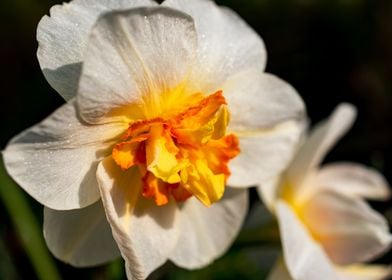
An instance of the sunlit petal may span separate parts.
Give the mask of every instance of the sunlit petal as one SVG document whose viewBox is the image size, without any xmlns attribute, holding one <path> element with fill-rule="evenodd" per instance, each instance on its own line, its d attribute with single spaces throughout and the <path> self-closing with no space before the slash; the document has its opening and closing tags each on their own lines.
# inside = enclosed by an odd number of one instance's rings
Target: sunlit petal
<svg viewBox="0 0 392 280">
<path fill-rule="evenodd" d="M 223 89 L 231 115 L 230 130 L 240 133 L 249 133 L 270 128 L 288 121 L 304 122 L 305 118 L 305 107 L 303 102 L 296 90 L 289 84 L 275 76 L 257 71 L 254 70 L 242 72 L 232 77 L 224 84 Z"/>
<path fill-rule="evenodd" d="M 246 187 L 258 185 L 263 185 L 265 181 L 269 181 L 277 176 L 286 169 L 295 153 L 299 138 L 303 128 L 295 121 L 284 123 L 271 129 L 255 133 L 239 135 L 240 150 L 240 154 L 230 162 L 230 170 L 232 170 L 232 175 L 229 177 L 228 184 L 234 187 Z"/>
<path fill-rule="evenodd" d="M 124 0 L 77 0 L 71 2 L 53 6 L 50 11 L 50 16 L 44 16 L 39 23 L 37 30 L 37 39 L 39 43 L 38 53 L 37 53 L 41 68 L 45 77 L 51 86 L 64 98 L 68 100 L 75 96 L 76 94 L 86 47 L 90 32 L 93 26 L 100 14 L 113 10 L 128 9 L 136 7 L 156 5 L 155 1 L 147 0 L 134 0 L 130 1 Z"/>
<path fill-rule="evenodd" d="M 237 14 L 227 8 L 218 7 L 213 1 L 196 0 L 166 0 L 162 5 L 178 9 L 188 14 L 194 19 L 199 40 L 198 54 L 199 60 L 199 66 L 194 72 L 195 82 L 198 82 L 200 89 L 212 92 L 218 90 L 229 77 L 242 71 L 250 69 L 255 69 L 261 72 L 264 70 L 266 63 L 266 50 L 263 42 L 256 32 L 249 27 Z"/>
<path fill-rule="evenodd" d="M 79 119 L 76 105 L 72 102 L 64 105 L 39 124 L 23 132 L 11 140 L 3 153 L 5 163 L 7 170 L 15 179 L 18 184 L 42 204 L 53 209 L 64 210 L 79 208 L 87 206 L 95 202 L 100 198 L 95 173 L 99 160 L 110 153 L 110 149 L 116 139 L 126 128 L 124 124 L 116 123 L 101 125 L 88 125 Z"/>
<path fill-rule="evenodd" d="M 85 56 L 80 84 L 78 99 L 83 118 L 90 122 L 105 122 L 110 112 L 110 117 L 126 117 L 130 120 L 159 117 L 171 108 L 171 102 L 178 102 L 178 99 L 196 92 L 186 92 L 180 85 L 185 84 L 194 61 L 197 44 L 197 37 L 192 18 L 178 11 L 162 7 L 142 8 L 110 13 L 100 17 L 92 31 Z M 160 101 L 164 98 L 165 102 Z"/>
</svg>

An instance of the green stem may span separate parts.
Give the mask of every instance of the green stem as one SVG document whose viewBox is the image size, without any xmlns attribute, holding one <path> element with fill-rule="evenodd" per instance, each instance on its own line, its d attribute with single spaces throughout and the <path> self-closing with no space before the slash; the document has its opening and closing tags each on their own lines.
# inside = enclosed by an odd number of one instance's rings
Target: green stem
<svg viewBox="0 0 392 280">
<path fill-rule="evenodd" d="M 109 277 L 107 278 L 115 280 L 120 280 L 125 279 L 124 272 L 124 263 L 122 259 L 118 259 L 114 261 L 107 265 L 107 273 Z"/>
<path fill-rule="evenodd" d="M 0 157 L 0 197 L 8 213 L 20 239 L 35 270 L 38 279 L 44 280 L 48 279 L 52 280 L 61 279 L 56 267 L 55 263 L 48 250 L 43 239 L 41 228 L 31 210 L 23 192 L 11 179 L 6 173 L 2 159 Z"/>
</svg>

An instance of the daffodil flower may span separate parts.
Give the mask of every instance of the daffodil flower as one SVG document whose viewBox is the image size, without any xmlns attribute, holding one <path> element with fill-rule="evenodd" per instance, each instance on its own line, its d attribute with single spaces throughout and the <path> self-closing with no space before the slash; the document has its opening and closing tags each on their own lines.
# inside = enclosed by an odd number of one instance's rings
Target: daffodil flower
<svg viewBox="0 0 392 280">
<path fill-rule="evenodd" d="M 47 244 L 55 256 L 75 266 L 89 266 L 104 263 L 121 255 L 126 260 L 126 271 L 129 278 L 142 279 L 168 260 L 189 269 L 205 266 L 224 253 L 238 233 L 247 211 L 247 192 L 243 187 L 259 184 L 274 177 L 286 168 L 293 155 L 303 127 L 304 107 L 302 100 L 291 86 L 273 75 L 264 73 L 266 54 L 264 44 L 258 35 L 231 10 L 217 6 L 212 1 L 192 0 L 167 0 L 162 5 L 146 0 L 77 0 L 51 8 L 51 17 L 45 16 L 39 24 L 37 34 L 39 44 L 38 59 L 48 81 L 68 102 L 42 122 L 17 136 L 10 142 L 3 154 L 8 172 L 30 195 L 44 205 L 44 232 Z M 226 190 L 226 185 L 239 188 Z"/>
<path fill-rule="evenodd" d="M 364 199 L 384 200 L 390 198 L 390 190 L 386 181 L 377 171 L 359 164 L 346 162 L 329 164 L 319 168 L 321 162 L 326 154 L 338 140 L 350 127 L 354 120 L 356 112 L 354 106 L 347 104 L 341 104 L 327 121 L 317 126 L 304 143 L 299 150 L 293 161 L 282 177 L 271 180 L 268 184 L 259 188 L 259 192 L 271 211 L 275 213 L 278 220 L 283 249 L 284 261 L 280 261 L 276 266 L 269 279 L 296 279 L 300 280 L 329 279 L 370 280 L 385 279 L 392 274 L 391 267 L 364 264 L 389 249 L 392 243 L 392 236 L 389 232 L 386 219 L 368 206 Z"/>
</svg>

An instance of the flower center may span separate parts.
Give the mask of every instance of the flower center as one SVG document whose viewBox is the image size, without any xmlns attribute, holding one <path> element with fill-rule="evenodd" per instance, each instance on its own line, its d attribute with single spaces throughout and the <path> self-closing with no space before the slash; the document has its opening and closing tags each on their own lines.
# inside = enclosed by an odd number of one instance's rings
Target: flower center
<svg viewBox="0 0 392 280">
<path fill-rule="evenodd" d="M 193 195 L 197 197 L 202 203 L 208 206 L 217 201 L 222 197 L 225 187 L 225 182 L 230 173 L 227 163 L 239 153 L 239 145 L 237 137 L 232 134 L 226 135 L 226 129 L 229 119 L 229 113 L 221 90 L 204 98 L 194 106 L 190 106 L 184 111 L 169 119 L 158 118 L 138 121 L 131 123 L 121 142 L 115 145 L 112 152 L 112 156 L 115 162 L 124 170 L 137 166 L 140 170 L 143 189 L 141 194 L 145 197 L 154 199 L 157 205 L 164 205 L 168 203 L 171 197 L 177 201 L 184 201 Z"/>
</svg>

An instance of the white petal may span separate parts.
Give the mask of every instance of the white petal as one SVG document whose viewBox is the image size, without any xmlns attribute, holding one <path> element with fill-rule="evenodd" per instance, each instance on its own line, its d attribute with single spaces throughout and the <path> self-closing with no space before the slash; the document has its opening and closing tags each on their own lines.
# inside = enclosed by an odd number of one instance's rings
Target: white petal
<svg viewBox="0 0 392 280">
<path fill-rule="evenodd" d="M 348 280 L 386 280 L 392 278 L 392 266 L 372 265 L 365 265 L 357 264 L 343 267 L 339 270 L 339 274 L 342 275 L 343 279 Z"/>
<path fill-rule="evenodd" d="M 275 205 L 277 200 L 279 196 L 278 190 L 281 183 L 281 176 L 277 176 L 279 177 L 273 177 L 272 179 L 264 181 L 261 185 L 257 186 L 257 191 L 262 201 L 271 213 L 275 213 Z"/>
<path fill-rule="evenodd" d="M 368 261 L 387 250 L 392 244 L 392 236 L 389 232 L 387 222 L 385 218 L 370 208 L 365 202 L 360 199 L 347 196 L 331 191 L 322 191 L 313 196 L 303 208 L 303 218 L 305 222 L 310 229 L 323 246 L 328 255 L 336 264 L 343 265 Z"/>
<path fill-rule="evenodd" d="M 277 204 L 277 216 L 280 229 L 283 251 L 286 265 L 293 279 L 310 280 L 316 279 L 321 280 L 341 279 L 337 274 L 333 265 L 330 261 L 320 245 L 313 240 L 308 231 L 287 203 L 280 201 Z"/>
<path fill-rule="evenodd" d="M 351 127 L 356 115 L 355 107 L 349 104 L 342 104 L 337 107 L 328 120 L 322 123 L 318 124 L 316 128 L 311 133 L 307 141 L 306 141 L 298 152 L 287 172 L 288 181 L 295 186 L 306 186 L 303 182 L 306 176 L 315 168 L 320 164 L 326 154 L 346 132 Z M 295 190 L 299 193 L 306 192 L 308 190 L 298 188 Z"/>
<path fill-rule="evenodd" d="M 118 123 L 90 126 L 80 121 L 73 101 L 64 105 L 39 124 L 23 132 L 11 140 L 3 153 L 5 165 L 8 172 L 21 187 L 42 204 L 53 209 L 66 210 L 85 207 L 99 200 L 99 192 L 95 174 L 98 161 L 106 155 L 111 153 L 110 148 L 118 136 L 127 128 L 127 124 Z"/>
<path fill-rule="evenodd" d="M 229 79 L 223 88 L 227 99 L 231 115 L 230 130 L 240 136 L 241 154 L 232 161 L 233 174 L 229 181 L 232 186 L 243 186 L 259 184 L 264 186 L 261 191 L 265 193 L 268 206 L 272 206 L 272 199 L 276 194 L 277 184 L 270 184 L 288 165 L 296 150 L 300 135 L 305 125 L 305 110 L 303 102 L 296 91 L 287 83 L 272 75 L 259 73 L 255 71 L 247 71 Z"/>
<path fill-rule="evenodd" d="M 50 85 L 55 89 L 67 100 L 75 96 L 76 93 L 88 37 L 93 26 L 100 14 L 113 10 L 122 10 L 142 6 L 156 5 L 155 1 L 145 0 L 75 0 L 68 3 L 53 6 L 50 11 L 50 16 L 44 16 L 39 23 L 37 30 L 37 39 L 39 43 L 38 53 L 37 53 L 41 68 Z"/>
<path fill-rule="evenodd" d="M 199 80 L 204 86 L 204 90 L 217 90 L 227 78 L 232 75 L 251 68 L 256 69 L 261 72 L 264 70 L 266 63 L 266 52 L 264 44 L 262 40 L 255 31 L 250 28 L 237 14 L 225 7 L 218 7 L 213 1 L 197 0 L 166 0 L 162 5 L 169 6 L 183 11 L 191 16 L 195 21 L 197 31 L 199 40 L 199 58 L 200 62 L 199 71 L 195 73 Z"/>
<path fill-rule="evenodd" d="M 138 168 L 133 168 L 123 172 L 114 162 L 110 156 L 102 161 L 97 170 L 97 177 L 106 214 L 113 231 L 113 235 L 126 262 L 126 268 L 127 274 L 130 279 L 144 279 L 154 270 L 163 264 L 168 258 L 170 253 L 174 248 L 177 243 L 179 233 L 176 225 L 178 222 L 178 212 L 175 203 L 170 203 L 164 206 L 159 207 L 152 201 L 143 198 L 140 191 L 141 185 L 141 181 Z"/>
<path fill-rule="evenodd" d="M 227 101 L 231 116 L 230 120 L 230 130 L 237 132 L 246 132 L 269 128 L 287 121 L 292 121 L 303 122 L 305 118 L 305 107 L 303 101 L 294 88 L 284 81 L 273 75 L 252 70 L 243 72 L 231 78 L 223 85 L 223 91 Z"/>
<path fill-rule="evenodd" d="M 200 268 L 209 264 L 226 252 L 233 242 L 239 231 L 247 213 L 248 205 L 248 197 L 247 190 L 235 190 L 228 188 L 225 192 L 224 197 L 218 202 L 214 204 L 209 208 L 200 203 L 197 199 L 191 198 L 184 203 L 181 208 L 181 223 L 179 227 L 181 233 L 178 245 L 171 254 L 170 259 L 177 265 L 184 268 L 191 269 Z"/>
<path fill-rule="evenodd" d="M 236 187 L 244 187 L 258 185 L 262 185 L 267 181 L 271 180 L 280 174 L 287 167 L 295 153 L 302 129 L 302 125 L 294 121 L 288 121 L 271 129 L 267 129 L 259 132 L 247 134 L 239 134 L 240 154 L 230 162 L 229 166 L 232 173 L 228 181 L 228 185 Z"/>
<path fill-rule="evenodd" d="M 389 186 L 384 177 L 374 169 L 355 163 L 341 162 L 343 163 L 334 163 L 323 166 L 316 176 L 315 180 L 317 180 L 318 186 L 326 189 L 330 189 L 343 194 L 371 199 L 384 200 L 388 199 L 391 195 L 391 191 Z"/>
<path fill-rule="evenodd" d="M 81 78 L 78 98 L 83 118 L 91 122 L 103 121 L 99 119 L 114 109 L 121 109 L 130 104 L 141 107 L 146 106 L 146 103 L 153 103 L 163 97 L 154 95 L 161 95 L 179 85 L 185 83 L 195 59 L 197 44 L 197 37 L 192 18 L 178 11 L 162 7 L 155 8 L 142 8 L 134 9 L 124 12 L 115 12 L 104 15 L 98 21 L 93 29 L 88 45 Z M 131 109 L 130 114 L 135 114 L 135 107 Z M 143 116 L 151 119 L 154 116 Z"/>
<path fill-rule="evenodd" d="M 272 270 L 268 276 L 267 280 L 293 280 L 285 264 L 283 259 L 281 258 L 277 260 Z"/>
<path fill-rule="evenodd" d="M 74 266 L 81 267 L 99 265 L 113 260 L 120 257 L 120 253 L 111 233 L 111 229 L 106 219 L 105 213 L 102 206 L 102 202 L 100 201 L 92 205 L 81 209 L 62 211 L 57 211 L 44 207 L 44 234 L 46 242 L 50 250 L 57 258 Z"/>
</svg>

